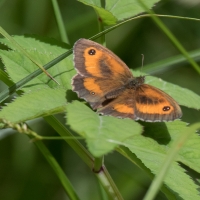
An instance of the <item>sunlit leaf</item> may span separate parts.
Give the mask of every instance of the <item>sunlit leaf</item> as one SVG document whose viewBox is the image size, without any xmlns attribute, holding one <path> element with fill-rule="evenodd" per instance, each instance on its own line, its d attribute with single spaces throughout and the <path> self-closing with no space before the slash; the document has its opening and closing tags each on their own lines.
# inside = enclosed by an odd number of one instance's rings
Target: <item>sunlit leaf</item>
<svg viewBox="0 0 200 200">
<path fill-rule="evenodd" d="M 93 7 L 100 17 L 104 24 L 108 25 L 112 25 L 119 21 L 132 17 L 139 14 L 143 12 L 145 12 L 144 8 L 142 7 L 138 1 L 139 0 L 109 0 L 105 1 L 105 8 L 102 7 L 101 1 L 89 0 L 78 0 L 88 6 Z M 154 5 L 155 3 L 159 1 L 160 0 L 143 0 L 143 1 L 148 8 L 151 9 Z"/>
<path fill-rule="evenodd" d="M 25 121 L 36 118 L 54 114 L 57 113 L 62 112 L 65 110 L 66 102 L 67 102 L 66 97 L 66 90 L 64 89 L 58 89 L 44 88 L 46 89 L 42 89 L 28 93 L 27 93 L 13 101 L 14 102 L 8 103 L 6 107 L 5 105 L 3 108 L 0 112 L 0 119 L 5 119 L 13 123 L 16 123 Z"/>
</svg>

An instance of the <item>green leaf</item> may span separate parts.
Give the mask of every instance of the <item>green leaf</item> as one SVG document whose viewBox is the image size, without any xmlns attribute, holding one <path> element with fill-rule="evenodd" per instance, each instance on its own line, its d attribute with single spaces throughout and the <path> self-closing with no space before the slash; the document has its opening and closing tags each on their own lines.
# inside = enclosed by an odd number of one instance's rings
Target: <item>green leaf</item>
<svg viewBox="0 0 200 200">
<path fill-rule="evenodd" d="M 200 173 L 200 167 L 199 169 L 200 163 L 200 139 L 199 135 L 195 134 L 193 134 L 193 136 L 188 141 L 183 148 L 179 151 L 179 155 L 178 160 L 179 161 L 183 163 L 192 169 Z M 173 135 L 173 139 L 178 136 L 175 135 L 177 134 Z"/>
<path fill-rule="evenodd" d="M 113 117 L 105 116 L 100 116 L 82 103 L 78 102 L 77 100 L 72 103 L 67 105 L 67 123 L 71 128 L 82 136 L 85 137 L 88 147 L 90 151 L 95 157 L 99 157 L 113 150 L 118 145 L 115 143 L 110 143 L 109 140 L 123 141 L 127 138 L 132 137 L 134 140 L 134 136 L 142 133 L 142 128 L 139 124 L 132 120 L 128 119 L 118 119 Z"/>
<path fill-rule="evenodd" d="M 86 5 L 93 7 L 98 14 L 101 18 L 102 22 L 106 25 L 112 25 L 116 24 L 117 20 L 115 16 L 110 12 L 106 10 L 99 5 L 99 2 L 94 2 L 90 3 L 92 2 L 90 1 L 79 0 L 79 2 L 81 2 Z"/>
<path fill-rule="evenodd" d="M 170 139 L 173 135 L 178 133 L 180 134 L 186 130 L 190 131 L 190 127 L 186 127 L 186 124 L 180 121 L 177 121 L 169 123 L 143 123 L 145 126 L 145 134 L 148 138 L 141 135 L 136 135 L 133 140 L 127 139 L 122 143 L 131 150 L 142 162 L 146 167 L 150 169 L 153 174 L 157 174 L 158 171 L 164 161 L 170 146 L 167 145 L 167 143 L 173 143 Z M 178 195 L 184 199 L 199 199 L 197 188 L 197 186 L 185 172 L 186 171 L 177 164 L 178 163 L 173 163 L 170 169 L 164 182 L 174 193 L 174 194 L 178 193 Z M 158 142 L 148 137 L 153 137 L 153 133 L 156 134 L 159 139 Z M 181 151 L 183 151 L 186 147 L 184 146 Z M 178 155 L 182 156 L 180 151 Z M 189 139 L 188 143 L 191 140 Z M 199 152 L 200 154 L 200 149 Z"/>
<path fill-rule="evenodd" d="M 0 50 L 1 58 L 5 66 L 6 70 L 10 77 L 14 82 L 17 82 L 28 75 L 32 72 L 38 69 L 38 67 L 21 53 L 17 51 L 10 51 Z M 29 38 L 21 36 L 15 37 L 14 38 L 36 61 L 44 65 L 50 61 L 67 50 L 58 46 L 53 46 L 44 42 L 39 41 L 34 38 Z M 72 64 L 72 56 L 69 57 L 60 62 L 53 67 L 48 71 L 61 85 L 67 89 L 71 89 L 71 78 L 75 71 Z M 41 75 L 35 78 L 25 85 L 23 89 L 24 91 L 35 90 L 48 87 L 53 88 L 58 87 L 58 85 L 47 77 L 45 74 L 41 74 Z M 7 45 L 10 49 L 11 48 L 15 49 L 11 43 L 4 39 L 0 39 L 0 42 Z"/>
<path fill-rule="evenodd" d="M 138 0 L 109 0 L 105 2 L 105 8 L 102 7 L 101 2 L 102 1 L 88 0 L 78 0 L 81 2 L 85 4 L 86 5 L 93 7 L 98 14 L 101 18 L 104 24 L 108 25 L 112 25 L 116 23 L 117 21 L 121 21 L 129 18 L 139 14 L 145 11 L 143 7 L 141 7 L 140 2 L 139 4 Z M 145 4 L 149 9 L 152 8 L 155 3 L 159 1 L 160 0 L 145 0 L 143 1 Z"/>
<path fill-rule="evenodd" d="M 146 11 L 144 10 L 143 6 L 142 8 L 138 0 L 108 0 L 110 1 L 106 1 L 106 10 L 110 11 L 119 21 L 132 17 Z M 150 9 L 153 7 L 155 3 L 159 1 L 160 0 L 143 0 L 144 4 Z"/>
<path fill-rule="evenodd" d="M 17 98 L 14 102 L 6 104 L 8 105 L 4 107 L 3 108 L 0 113 L 0 117 L 1 119 L 5 119 L 13 123 L 17 123 L 32 119 L 39 117 L 50 115 L 57 113 L 62 112 L 65 110 L 66 102 L 67 102 L 66 97 L 66 90 L 64 89 L 58 89 L 44 88 L 46 89 L 42 89 L 28 93 L 27 93 L 22 96 Z"/>
</svg>

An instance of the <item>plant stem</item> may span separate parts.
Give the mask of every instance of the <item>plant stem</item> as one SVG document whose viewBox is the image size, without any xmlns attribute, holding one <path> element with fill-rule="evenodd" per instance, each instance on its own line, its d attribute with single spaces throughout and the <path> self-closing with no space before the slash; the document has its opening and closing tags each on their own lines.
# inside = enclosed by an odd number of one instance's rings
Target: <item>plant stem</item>
<svg viewBox="0 0 200 200">
<path fill-rule="evenodd" d="M 63 21 L 60 10 L 58 4 L 57 0 L 51 0 L 52 2 L 53 7 L 57 23 L 61 38 L 62 41 L 66 43 L 70 44 L 69 41 L 67 34 L 65 30 L 64 22 Z"/>
<path fill-rule="evenodd" d="M 67 194 L 71 200 L 79 200 L 79 198 L 70 182 L 66 176 L 66 175 L 61 168 L 53 156 L 43 143 L 42 141 L 36 141 L 35 143 L 38 148 L 43 155 L 51 166 L 55 172 L 59 179 Z"/>
<path fill-rule="evenodd" d="M 103 165 L 104 161 L 104 156 L 103 156 L 99 158 L 95 158 L 94 163 L 93 171 L 96 173 L 98 173 L 101 169 Z"/>
<path fill-rule="evenodd" d="M 190 57 L 188 53 L 185 49 L 172 33 L 165 25 L 155 14 L 152 10 L 148 9 L 148 8 L 142 0 L 138 0 L 143 8 L 149 13 L 151 17 L 158 26 L 167 36 L 176 47 L 186 58 L 197 72 L 200 74 L 200 68 L 196 62 Z"/>
</svg>

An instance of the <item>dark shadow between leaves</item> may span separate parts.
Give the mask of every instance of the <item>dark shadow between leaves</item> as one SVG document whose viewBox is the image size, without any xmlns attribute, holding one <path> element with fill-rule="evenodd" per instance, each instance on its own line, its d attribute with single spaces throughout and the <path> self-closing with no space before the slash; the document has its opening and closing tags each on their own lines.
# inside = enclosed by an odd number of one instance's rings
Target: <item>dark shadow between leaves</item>
<svg viewBox="0 0 200 200">
<path fill-rule="evenodd" d="M 66 96 L 65 97 L 67 102 L 70 103 L 75 100 L 77 100 L 83 103 L 85 103 L 83 104 L 87 106 L 91 109 L 92 109 L 89 104 L 89 103 L 84 100 L 85 99 L 80 99 L 77 95 L 76 93 L 71 90 L 67 90 L 66 92 Z"/>
<path fill-rule="evenodd" d="M 74 100 L 80 100 L 77 95 L 76 93 L 71 90 L 67 90 L 66 92 L 66 96 L 65 97 L 68 103 L 69 101 L 69 103 L 72 102 Z"/>
<path fill-rule="evenodd" d="M 197 189 L 200 193 L 200 174 L 188 166 L 180 162 L 179 161 L 180 166 L 185 169 L 185 173 L 190 176 L 195 183 L 195 184 L 199 186 Z"/>
<path fill-rule="evenodd" d="M 163 122 L 158 122 L 152 123 L 139 121 L 141 122 L 139 122 L 144 128 L 143 136 L 151 138 L 155 140 L 160 144 L 162 145 L 166 145 L 171 141 L 171 137 L 169 133 L 165 123 Z"/>
</svg>

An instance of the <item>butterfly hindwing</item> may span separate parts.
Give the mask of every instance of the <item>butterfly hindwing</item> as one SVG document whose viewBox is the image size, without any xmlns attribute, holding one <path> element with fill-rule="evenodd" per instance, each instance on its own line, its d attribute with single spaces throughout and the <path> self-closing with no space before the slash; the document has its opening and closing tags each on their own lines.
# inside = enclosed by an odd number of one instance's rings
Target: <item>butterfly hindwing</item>
<svg viewBox="0 0 200 200">
<path fill-rule="evenodd" d="M 136 119 L 138 119 L 146 121 L 173 121 L 173 120 L 181 117 L 182 116 L 182 112 L 178 104 L 169 95 L 165 93 L 161 90 L 152 86 L 145 84 L 144 84 L 138 88 L 136 92 L 135 99 L 135 109 Z"/>
</svg>

